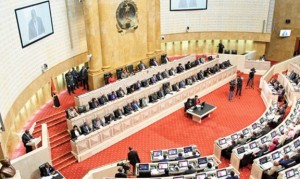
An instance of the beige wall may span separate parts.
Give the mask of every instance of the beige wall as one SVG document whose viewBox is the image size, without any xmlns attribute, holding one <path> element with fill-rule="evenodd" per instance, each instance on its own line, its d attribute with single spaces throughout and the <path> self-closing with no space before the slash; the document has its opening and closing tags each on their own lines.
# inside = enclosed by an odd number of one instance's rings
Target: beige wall
<svg viewBox="0 0 300 179">
<path fill-rule="evenodd" d="M 299 12 L 300 6 L 300 1 L 290 0 L 276 0 L 275 6 L 274 19 L 274 30 L 272 33 L 271 39 L 271 43 L 267 45 L 267 58 L 278 61 L 282 61 L 287 59 L 293 56 L 295 43 L 297 37 L 300 37 L 300 10 Z M 291 35 L 290 37 L 284 38 L 279 37 L 279 34 L 281 29 L 290 29 L 292 30 Z M 291 19 L 291 23 L 286 25 L 285 20 L 287 19 Z"/>
</svg>

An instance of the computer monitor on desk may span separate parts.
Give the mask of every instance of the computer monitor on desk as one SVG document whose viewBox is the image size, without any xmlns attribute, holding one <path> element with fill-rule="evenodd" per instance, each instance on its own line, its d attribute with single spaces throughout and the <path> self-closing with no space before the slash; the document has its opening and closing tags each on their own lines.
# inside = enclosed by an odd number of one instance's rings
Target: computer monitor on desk
<svg viewBox="0 0 300 179">
<path fill-rule="evenodd" d="M 260 165 L 262 165 L 268 162 L 268 158 L 266 157 L 264 157 L 260 159 L 259 160 Z"/>
<path fill-rule="evenodd" d="M 275 160 L 279 158 L 280 158 L 280 152 L 276 152 L 272 154 L 272 159 Z"/>
<path fill-rule="evenodd" d="M 208 163 L 207 157 L 202 157 L 204 158 L 198 158 L 198 163 L 199 165 L 203 165 Z"/>
<path fill-rule="evenodd" d="M 178 165 L 181 169 L 182 168 L 188 167 L 188 162 L 186 161 L 178 161 Z"/>
<path fill-rule="evenodd" d="M 267 142 L 267 137 L 263 137 L 261 140 L 261 143 L 264 144 Z"/>
<path fill-rule="evenodd" d="M 245 152 L 245 148 L 243 147 L 241 147 L 237 149 L 237 153 L 240 154 L 244 153 Z"/>
<path fill-rule="evenodd" d="M 140 172 L 143 171 L 150 171 L 149 164 L 139 164 L 139 168 L 138 168 Z"/>
<path fill-rule="evenodd" d="M 249 144 L 251 150 L 252 149 L 253 149 L 257 147 L 257 143 L 255 142 Z"/>
<path fill-rule="evenodd" d="M 203 174 L 198 174 L 196 175 L 196 179 L 205 179 L 206 177 L 206 173 L 201 173 Z"/>
<path fill-rule="evenodd" d="M 222 145 L 226 143 L 226 139 L 224 138 L 219 140 L 219 145 Z"/>
<path fill-rule="evenodd" d="M 168 169 L 168 163 L 159 163 L 158 165 L 158 169 L 161 170 Z"/>
<path fill-rule="evenodd" d="M 290 152 L 291 152 L 291 150 L 290 146 L 288 146 L 284 148 L 284 153 L 287 154 Z"/>
<path fill-rule="evenodd" d="M 226 169 L 221 169 L 223 170 L 218 170 L 217 173 L 217 178 L 221 178 L 227 176 L 227 172 Z"/>
<path fill-rule="evenodd" d="M 245 129 L 241 132 L 245 135 L 249 134 L 249 130 L 247 129 Z"/>
<path fill-rule="evenodd" d="M 300 140 L 296 140 L 294 143 L 294 147 L 297 148 L 298 148 L 298 147 L 300 144 Z"/>
<path fill-rule="evenodd" d="M 177 155 L 178 152 L 177 149 L 171 149 L 169 150 L 168 151 L 168 155 L 171 156 Z"/>
<path fill-rule="evenodd" d="M 236 140 L 238 137 L 238 135 L 237 134 L 233 134 L 231 137 L 232 140 Z"/>
<path fill-rule="evenodd" d="M 162 156 L 162 151 L 161 150 L 159 151 L 153 151 L 153 157 L 157 157 Z"/>
<path fill-rule="evenodd" d="M 189 147 L 184 147 L 184 153 L 188 153 L 193 151 L 192 147 L 191 146 Z"/>
<path fill-rule="evenodd" d="M 286 171 L 285 175 L 286 173 L 286 178 L 291 178 L 295 176 L 295 172 L 294 169 L 293 169 Z"/>
</svg>

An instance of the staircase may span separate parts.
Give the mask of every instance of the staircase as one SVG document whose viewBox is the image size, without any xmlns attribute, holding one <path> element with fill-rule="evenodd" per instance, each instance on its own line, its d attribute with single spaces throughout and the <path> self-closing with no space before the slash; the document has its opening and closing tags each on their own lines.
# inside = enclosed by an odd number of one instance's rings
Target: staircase
<svg viewBox="0 0 300 179">
<path fill-rule="evenodd" d="M 53 167 L 57 170 L 61 170 L 66 167 L 67 167 L 72 164 L 77 162 L 77 161 L 71 152 L 70 138 L 70 134 L 67 130 L 67 123 L 65 113 L 65 111 L 63 110 L 59 112 L 47 117 L 37 121 L 33 134 L 34 138 L 35 137 L 41 136 L 41 124 L 46 123 L 48 128 L 49 136 L 51 151 Z"/>
</svg>

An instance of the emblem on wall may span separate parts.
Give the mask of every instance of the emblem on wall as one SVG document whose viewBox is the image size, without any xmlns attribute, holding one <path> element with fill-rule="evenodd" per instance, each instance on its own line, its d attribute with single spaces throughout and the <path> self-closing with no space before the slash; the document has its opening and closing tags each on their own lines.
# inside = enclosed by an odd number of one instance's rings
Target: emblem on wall
<svg viewBox="0 0 300 179">
<path fill-rule="evenodd" d="M 132 0 L 124 0 L 124 1 L 120 3 L 117 9 L 116 16 L 117 22 L 117 26 L 116 24 L 119 33 L 130 31 L 134 30 L 138 28 L 138 20 L 137 11 L 137 7 L 134 1 Z"/>
</svg>

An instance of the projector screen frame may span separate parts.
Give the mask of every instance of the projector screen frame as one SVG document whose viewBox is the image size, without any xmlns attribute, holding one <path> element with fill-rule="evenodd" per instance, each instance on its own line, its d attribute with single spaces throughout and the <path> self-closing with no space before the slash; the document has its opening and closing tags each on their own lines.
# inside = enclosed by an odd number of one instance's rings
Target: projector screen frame
<svg viewBox="0 0 300 179">
<path fill-rule="evenodd" d="M 172 0 L 168 1 L 170 2 L 170 11 L 188 11 L 203 10 L 207 10 L 208 2 L 208 0 L 204 0 L 206 1 L 206 7 L 204 8 L 194 8 L 180 9 L 172 9 Z"/>
<path fill-rule="evenodd" d="M 24 48 L 49 36 L 53 34 L 54 34 L 54 30 L 53 25 L 52 15 L 50 2 L 51 1 L 47 0 L 45 1 L 44 1 L 37 3 L 26 6 L 25 6 L 15 9 L 15 13 L 18 29 L 20 40 L 22 48 Z M 31 42 L 25 43 L 23 40 L 24 37 L 22 35 L 20 24 L 18 16 L 18 11 L 22 10 L 36 6 L 38 6 L 45 3 L 48 5 L 49 10 L 49 14 L 46 15 L 49 15 L 50 21 L 48 22 L 51 27 L 50 32 L 44 35 L 39 37 L 39 38 L 32 40 Z M 39 16 L 38 14 L 37 16 Z M 45 23 L 44 21 L 43 23 Z"/>
</svg>

